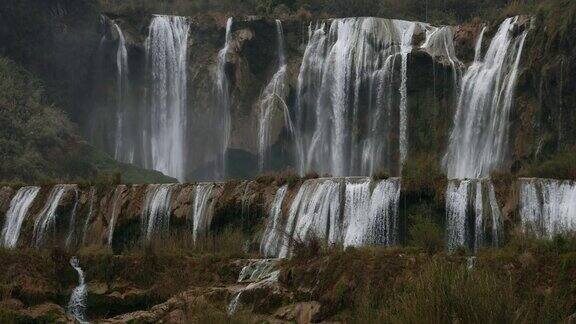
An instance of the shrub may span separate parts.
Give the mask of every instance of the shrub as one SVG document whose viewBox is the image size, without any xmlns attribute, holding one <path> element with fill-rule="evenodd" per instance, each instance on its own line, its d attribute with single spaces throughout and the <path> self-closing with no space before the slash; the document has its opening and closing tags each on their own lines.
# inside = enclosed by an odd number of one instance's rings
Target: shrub
<svg viewBox="0 0 576 324">
<path fill-rule="evenodd" d="M 416 216 L 412 218 L 412 225 L 409 229 L 409 244 L 423 249 L 431 254 L 442 251 L 444 248 L 444 235 L 441 228 L 435 223 L 429 219 L 421 216 Z"/>
</svg>

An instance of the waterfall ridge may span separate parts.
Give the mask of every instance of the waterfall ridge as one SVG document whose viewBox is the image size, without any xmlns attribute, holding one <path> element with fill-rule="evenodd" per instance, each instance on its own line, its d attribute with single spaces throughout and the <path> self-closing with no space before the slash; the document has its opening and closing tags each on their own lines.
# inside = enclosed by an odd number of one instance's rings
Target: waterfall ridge
<svg viewBox="0 0 576 324">
<path fill-rule="evenodd" d="M 192 226 L 193 232 L 193 239 L 195 243 L 198 238 L 198 236 L 205 233 L 209 228 L 211 223 L 213 212 L 212 214 L 213 200 L 212 194 L 214 185 L 210 183 L 196 185 L 194 189 L 193 218 Z"/>
<path fill-rule="evenodd" d="M 37 216 L 34 225 L 32 242 L 33 240 L 33 245 L 37 248 L 41 248 L 46 238 L 47 232 L 51 226 L 55 232 L 56 220 L 57 216 L 56 210 L 61 199 L 68 189 L 70 189 L 71 185 L 59 184 L 52 189 L 44 207 Z"/>
<path fill-rule="evenodd" d="M 143 241 L 149 243 L 155 234 L 168 231 L 170 221 L 171 207 L 170 203 L 172 192 L 174 185 L 170 184 L 150 185 L 147 190 L 141 224 Z"/>
<path fill-rule="evenodd" d="M 108 233 L 107 242 L 108 246 L 111 246 L 113 241 L 114 228 L 115 228 L 117 216 L 122 211 L 118 211 L 118 208 L 121 207 L 122 201 L 122 195 L 127 186 L 123 185 L 120 185 L 115 188 L 112 198 L 113 200 L 110 221 L 108 225 Z"/>
<path fill-rule="evenodd" d="M 283 241 L 283 236 L 288 234 L 282 232 L 283 228 L 281 223 L 282 219 L 282 206 L 287 192 L 288 186 L 284 185 L 277 190 L 269 212 L 267 224 L 260 246 L 260 251 L 263 256 L 271 257 L 278 256 L 280 245 Z"/>
<path fill-rule="evenodd" d="M 6 214 L 6 218 L 2 230 L 0 237 L 0 246 L 11 249 L 16 248 L 20 234 L 21 227 L 29 209 L 40 190 L 40 187 L 33 187 L 29 186 L 20 188 L 10 202 L 10 206 Z"/>
</svg>

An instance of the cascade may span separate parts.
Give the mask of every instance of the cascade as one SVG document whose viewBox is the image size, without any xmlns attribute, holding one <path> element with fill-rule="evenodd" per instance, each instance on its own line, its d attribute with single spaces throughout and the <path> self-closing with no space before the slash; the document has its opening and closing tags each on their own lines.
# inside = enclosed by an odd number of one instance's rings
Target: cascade
<svg viewBox="0 0 576 324">
<path fill-rule="evenodd" d="M 73 240 L 75 235 L 76 218 L 76 214 L 79 201 L 79 191 L 77 187 L 74 187 L 74 191 L 75 197 L 73 208 L 71 212 L 69 227 L 68 234 L 66 238 L 65 245 L 66 248 L 68 249 L 72 243 Z"/>
<path fill-rule="evenodd" d="M 170 184 L 157 184 L 155 185 L 150 185 L 147 189 L 146 197 L 142 214 L 142 219 L 141 223 L 143 239 L 146 242 L 150 242 L 154 234 L 167 231 L 169 226 L 171 210 L 170 199 L 171 201 L 171 196 L 174 185 Z"/>
<path fill-rule="evenodd" d="M 16 248 L 20 234 L 21 227 L 29 209 L 40 190 L 40 187 L 22 187 L 17 192 L 10 202 L 10 206 L 6 214 L 5 220 L 0 237 L 0 246 L 6 248 Z"/>
<path fill-rule="evenodd" d="M 260 247 L 261 254 L 264 256 L 270 256 L 272 257 L 278 255 L 280 247 L 278 243 L 283 242 L 283 235 L 287 234 L 283 232 L 281 223 L 282 219 L 282 205 L 287 192 L 288 186 L 285 185 L 280 187 L 276 193 L 272 204 L 270 210 L 265 231 L 263 235 Z"/>
<path fill-rule="evenodd" d="M 481 54 L 483 38 L 485 32 L 487 28 L 488 27 L 484 26 L 481 31 L 477 39 L 477 41 L 475 47 L 475 51 L 474 62 L 479 62 L 481 59 Z"/>
<path fill-rule="evenodd" d="M 112 23 L 118 35 L 118 41 L 116 58 L 117 76 L 117 92 L 118 96 L 117 101 L 115 147 L 115 153 L 114 155 L 117 160 L 127 163 L 134 163 L 134 145 L 131 144 L 128 130 L 126 126 L 127 121 L 130 116 L 127 115 L 127 110 L 129 102 L 129 90 L 130 92 L 128 61 L 128 55 L 125 38 L 121 29 L 117 23 L 113 22 Z"/>
<path fill-rule="evenodd" d="M 445 26 L 439 28 L 428 25 L 426 32 L 426 39 L 424 43 L 421 47 L 434 58 L 442 62 L 445 62 L 451 66 L 453 73 L 453 88 L 455 92 L 458 92 L 461 75 L 462 64 L 457 58 L 453 40 L 454 36 L 453 27 Z"/>
<path fill-rule="evenodd" d="M 212 211 L 214 201 L 212 195 L 214 184 L 210 183 L 203 184 L 197 184 L 194 188 L 193 218 L 192 228 L 193 230 L 193 239 L 195 243 L 199 234 L 203 234 L 209 229 L 211 222 L 212 218 L 213 210 Z"/>
<path fill-rule="evenodd" d="M 523 229 L 528 232 L 532 232 L 540 237 L 552 238 L 556 235 L 576 230 L 576 183 L 573 181 L 568 181 L 545 179 L 520 179 L 520 213 Z"/>
<path fill-rule="evenodd" d="M 408 148 L 407 115 L 407 55 L 411 52 L 413 36 L 422 32 L 426 25 L 421 23 L 375 18 L 346 18 L 332 20 L 330 24 L 321 23 L 309 28 L 309 40 L 304 55 L 298 79 L 295 126 L 298 167 L 301 174 L 311 171 L 339 176 L 354 175 L 370 175 L 382 169 L 399 170 L 401 163 L 406 157 Z M 390 157 L 398 150 L 400 157 L 393 165 Z M 397 136 L 391 132 L 397 127 L 401 133 Z M 392 140 L 397 137 L 400 138 L 398 145 Z M 394 76 L 398 67 L 400 76 Z"/>
<path fill-rule="evenodd" d="M 57 216 L 56 210 L 62 197 L 67 191 L 71 185 L 60 184 L 53 187 L 47 200 L 45 205 L 36 218 L 33 231 L 33 245 L 37 248 L 41 248 L 45 240 L 48 231 L 51 226 L 55 232 L 56 220 Z"/>
<path fill-rule="evenodd" d="M 119 206 L 121 209 L 122 201 L 122 195 L 127 186 L 123 185 L 120 185 L 115 188 L 112 199 L 113 199 L 112 208 L 110 219 L 110 223 L 108 225 L 108 231 L 107 242 L 108 246 L 112 246 L 114 230 L 118 214 L 122 211 L 118 211 Z"/>
<path fill-rule="evenodd" d="M 287 95 L 286 78 L 287 66 L 284 49 L 284 37 L 282 25 L 280 20 L 276 20 L 277 42 L 278 69 L 270 81 L 261 94 L 260 103 L 258 133 L 258 153 L 259 171 L 263 171 L 270 157 L 267 151 L 269 148 L 271 140 L 270 138 L 271 124 L 276 111 L 283 111 L 284 125 L 292 137 L 294 136 L 294 128 L 288 107 L 284 100 Z"/>
<path fill-rule="evenodd" d="M 370 191 L 371 183 L 367 178 L 357 183 L 351 182 L 347 182 L 345 196 L 344 221 L 344 246 L 355 246 L 375 244 L 384 245 L 392 245 L 398 243 L 397 237 L 398 227 L 398 213 L 400 193 L 400 181 L 397 177 L 392 179 L 382 180 L 377 182 L 371 193 Z"/>
<path fill-rule="evenodd" d="M 463 78 L 448 149 L 443 161 L 449 179 L 479 178 L 488 176 L 491 171 L 500 167 L 504 161 L 507 152 L 509 123 L 509 114 L 512 103 L 520 59 L 527 30 L 516 36 L 514 29 L 518 21 L 518 16 L 507 19 L 501 24 L 484 57 L 483 61 L 477 61 L 468 68 Z"/>
<path fill-rule="evenodd" d="M 71 315 L 80 323 L 88 323 L 86 319 L 87 300 L 87 296 L 88 290 L 85 281 L 84 273 L 80 266 L 77 257 L 72 257 L 70 261 L 71 266 L 74 268 L 78 275 L 79 281 L 78 286 L 74 288 L 67 306 L 67 312 Z"/>
<path fill-rule="evenodd" d="M 447 236 L 447 246 L 449 251 L 453 251 L 462 246 L 466 246 L 475 251 L 482 247 L 488 245 L 485 241 L 489 240 L 492 246 L 498 246 L 502 223 L 500 210 L 497 201 L 493 185 L 490 180 L 478 179 L 473 180 L 450 180 L 446 193 L 446 204 L 447 218 L 446 222 Z"/>
<path fill-rule="evenodd" d="M 94 206 L 96 189 L 95 187 L 91 187 L 89 195 L 89 208 L 83 228 L 82 240 L 82 244 L 83 246 L 86 242 L 86 237 L 90 223 L 94 210 Z"/>
<path fill-rule="evenodd" d="M 336 243 L 339 234 L 338 221 L 340 214 L 340 181 L 329 179 L 321 179 L 319 180 L 308 180 L 303 183 L 299 190 L 290 207 L 289 212 L 288 219 L 282 230 L 277 233 L 280 249 L 278 256 L 282 258 L 288 257 L 291 253 L 292 241 L 302 242 L 310 239 L 314 237 L 318 239 L 326 239 L 330 244 Z"/>
<path fill-rule="evenodd" d="M 238 306 L 241 302 L 241 297 L 244 292 L 252 290 L 260 289 L 271 286 L 278 282 L 280 272 L 277 268 L 277 260 L 271 259 L 259 259 L 255 260 L 250 260 L 249 264 L 242 268 L 237 283 L 249 283 L 247 286 L 242 288 L 234 294 L 227 308 L 227 313 L 232 316 L 236 311 Z"/>
<path fill-rule="evenodd" d="M 230 89 L 228 77 L 226 72 L 227 54 L 229 50 L 232 39 L 232 32 L 233 18 L 229 17 L 227 21 L 225 36 L 225 42 L 223 48 L 219 51 L 218 56 L 217 78 L 216 80 L 218 100 L 218 121 L 222 124 L 217 127 L 222 130 L 221 137 L 219 140 L 219 151 L 217 154 L 216 179 L 224 179 L 226 176 L 226 154 L 230 140 L 231 132 Z"/>
<path fill-rule="evenodd" d="M 181 180 L 185 178 L 186 157 L 187 93 L 187 41 L 190 26 L 188 20 L 184 17 L 156 15 L 152 19 L 149 29 L 149 34 L 145 43 L 147 63 L 147 69 L 149 76 L 148 110 L 143 121 L 144 126 L 142 130 L 144 142 L 143 152 L 145 167 L 157 170 Z"/>
</svg>

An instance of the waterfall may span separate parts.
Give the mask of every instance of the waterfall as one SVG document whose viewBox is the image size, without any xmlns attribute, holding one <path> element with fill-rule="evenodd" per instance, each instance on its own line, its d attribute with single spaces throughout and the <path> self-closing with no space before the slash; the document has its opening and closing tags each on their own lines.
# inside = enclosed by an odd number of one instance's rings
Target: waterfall
<svg viewBox="0 0 576 324">
<path fill-rule="evenodd" d="M 289 256 L 293 245 L 293 241 L 304 242 L 314 237 L 318 239 L 327 239 L 329 243 L 335 243 L 339 234 L 338 221 L 340 214 L 340 182 L 332 179 L 325 179 L 321 180 L 308 180 L 303 183 L 299 190 L 290 207 L 288 218 L 283 229 L 275 235 L 279 235 L 280 249 L 278 256 L 283 258 Z"/>
<path fill-rule="evenodd" d="M 576 230 L 576 182 L 565 180 L 537 179 L 520 179 L 520 215 L 523 229 L 527 232 L 532 232 L 540 237 L 553 238 L 555 235 L 562 234 Z"/>
<path fill-rule="evenodd" d="M 357 246 L 374 244 L 385 245 L 392 245 L 397 243 L 398 221 L 398 212 L 400 193 L 400 180 L 396 178 L 378 181 L 371 192 L 371 187 L 372 183 L 367 178 L 357 183 L 347 181 L 345 193 L 344 224 L 344 236 L 343 240 L 344 246 Z"/>
<path fill-rule="evenodd" d="M 407 55 L 412 51 L 412 38 L 417 33 L 421 33 L 426 24 L 376 18 L 347 18 L 331 20 L 329 28 L 323 23 L 310 28 L 308 44 L 305 51 L 298 79 L 295 130 L 297 137 L 297 153 L 300 174 L 312 171 L 340 176 L 349 175 L 369 175 L 382 169 L 398 170 L 408 151 L 407 110 Z M 391 156 L 398 150 L 400 154 L 398 161 L 392 166 Z M 399 79 L 394 73 L 400 63 Z M 397 137 L 393 132 L 397 127 L 400 133 Z M 393 138 L 401 138 L 396 146 Z"/>
<path fill-rule="evenodd" d="M 230 89 L 228 77 L 226 72 L 227 56 L 232 38 L 232 30 L 233 18 L 229 17 L 227 21 L 225 36 L 225 42 L 223 47 L 218 54 L 217 84 L 218 106 L 218 114 L 217 119 L 221 124 L 217 126 L 222 132 L 222 136 L 219 140 L 219 151 L 217 154 L 216 179 L 224 179 L 226 176 L 226 156 L 231 134 L 231 124 Z"/>
<path fill-rule="evenodd" d="M 278 260 L 270 259 L 258 259 L 254 260 L 250 260 L 248 264 L 242 268 L 237 283 L 243 283 L 250 282 L 247 286 L 242 288 L 234 294 L 228 305 L 227 310 L 228 315 L 233 315 L 236 311 L 238 306 L 241 302 L 240 299 L 243 293 L 247 291 L 265 288 L 278 282 L 280 271 L 276 269 Z"/>
<path fill-rule="evenodd" d="M 114 227 L 115 229 L 116 222 L 118 215 L 121 211 L 116 210 L 122 205 L 122 195 L 126 187 L 125 185 L 120 185 L 115 188 L 112 199 L 113 199 L 112 208 L 110 219 L 108 226 L 108 230 L 107 241 L 108 246 L 111 246 L 113 241 Z"/>
<path fill-rule="evenodd" d="M 55 231 L 56 221 L 57 216 L 56 210 L 63 196 L 70 187 L 70 185 L 59 184 L 54 186 L 50 193 L 45 205 L 36 218 L 33 231 L 33 245 L 37 248 L 41 248 L 46 238 L 47 232 L 50 227 Z"/>
<path fill-rule="evenodd" d="M 11 201 L 10 206 L 7 212 L 3 228 L 0 237 L 0 246 L 11 249 L 15 248 L 17 245 L 22 225 L 29 209 L 40 190 L 40 187 L 22 187 L 17 192 Z"/>
<path fill-rule="evenodd" d="M 134 145 L 129 142 L 129 133 L 126 125 L 127 114 L 127 110 L 129 103 L 129 92 L 130 90 L 129 79 L 128 56 L 125 38 L 121 29 L 117 23 L 112 22 L 113 26 L 118 34 L 118 41 L 116 57 L 117 77 L 117 91 L 118 95 L 117 102 L 117 112 L 115 142 L 115 151 L 114 155 L 117 160 L 127 163 L 134 163 Z"/>
<path fill-rule="evenodd" d="M 453 40 L 454 36 L 453 27 L 445 26 L 439 28 L 427 25 L 426 38 L 424 43 L 421 47 L 435 59 L 441 62 L 447 63 L 451 68 L 453 72 L 453 91 L 457 93 L 459 91 L 459 87 L 462 63 L 457 58 Z"/>
<path fill-rule="evenodd" d="M 80 266 L 77 257 L 72 257 L 70 261 L 71 266 L 75 269 L 78 275 L 79 281 L 78 286 L 74 288 L 67 306 L 67 312 L 71 315 L 80 323 L 88 323 L 86 319 L 87 300 L 87 296 L 88 290 L 85 281 L 84 273 Z"/>
<path fill-rule="evenodd" d="M 479 62 L 481 59 L 481 54 L 483 38 L 485 32 L 487 28 L 488 27 L 484 26 L 481 31 L 477 39 L 477 41 L 475 47 L 475 51 L 474 62 Z"/>
<path fill-rule="evenodd" d="M 512 103 L 521 55 L 527 30 L 515 37 L 515 32 L 518 16 L 507 19 L 501 24 L 488 49 L 483 61 L 476 61 L 467 70 L 463 78 L 448 149 L 443 162 L 450 179 L 477 178 L 488 176 L 491 171 L 501 167 L 507 153 L 509 124 L 509 114 Z"/>
<path fill-rule="evenodd" d="M 283 241 L 282 237 L 288 233 L 282 233 L 282 228 L 281 224 L 282 218 L 282 205 L 287 192 L 288 186 L 286 185 L 280 187 L 276 193 L 272 204 L 270 210 L 268 217 L 266 228 L 261 241 L 260 248 L 261 254 L 264 256 L 268 256 L 273 257 L 279 254 L 279 243 Z"/>
<path fill-rule="evenodd" d="M 367 178 L 324 178 L 307 180 L 302 184 L 291 203 L 285 221 L 282 215 L 282 205 L 287 193 L 287 186 L 281 187 L 276 194 L 269 213 L 268 222 L 261 243 L 261 252 L 263 256 L 285 258 L 290 256 L 295 242 L 305 242 L 311 239 L 319 239 L 331 245 L 341 243 L 345 246 L 378 245 L 392 245 L 398 243 L 398 214 L 400 191 L 400 178 L 374 181 Z"/>
<path fill-rule="evenodd" d="M 143 138 L 145 167 L 157 170 L 181 180 L 185 178 L 186 158 L 187 92 L 187 66 L 189 21 L 184 17 L 170 16 L 154 16 L 149 27 L 149 34 L 145 43 L 147 63 L 149 78 L 148 111 L 145 115 L 143 131 Z"/>
<path fill-rule="evenodd" d="M 143 241 L 150 242 L 154 234 L 167 231 L 170 223 L 171 207 L 170 203 L 172 191 L 175 186 L 171 184 L 159 184 L 155 185 L 150 185 L 147 189 L 146 197 L 142 214 L 142 218 L 141 225 L 142 229 Z"/>
<path fill-rule="evenodd" d="M 65 245 L 66 248 L 68 249 L 72 243 L 72 239 L 73 240 L 75 235 L 76 219 L 76 214 L 79 201 L 79 191 L 77 187 L 74 188 L 74 193 L 75 195 L 73 208 L 71 212 L 69 227 L 68 234 L 66 238 Z"/>
<path fill-rule="evenodd" d="M 286 78 L 287 66 L 284 49 L 284 37 L 282 25 L 280 20 L 276 20 L 277 42 L 278 69 L 270 81 L 261 94 L 260 103 L 258 133 L 258 153 L 259 171 L 263 171 L 270 157 L 267 151 L 271 143 L 270 133 L 273 119 L 276 116 L 275 111 L 283 111 L 284 125 L 292 137 L 294 136 L 294 128 L 288 107 L 284 100 L 288 94 L 288 90 L 286 86 Z"/>
<path fill-rule="evenodd" d="M 486 241 L 490 241 L 492 246 L 498 246 L 501 229 L 501 213 L 497 202 L 493 185 L 490 180 L 478 179 L 474 180 L 450 180 L 446 193 L 446 205 L 447 217 L 446 221 L 447 237 L 447 247 L 449 251 L 453 251 L 462 246 L 466 246 L 475 251 L 486 245 Z M 491 223 L 491 227 L 487 226 Z"/>
<path fill-rule="evenodd" d="M 89 208 L 88 212 L 83 228 L 82 241 L 82 245 L 84 245 L 86 241 L 86 237 L 90 223 L 94 210 L 94 206 L 95 198 L 96 188 L 92 187 L 90 190 L 89 199 Z"/>
<path fill-rule="evenodd" d="M 197 184 L 194 188 L 193 218 L 192 228 L 193 230 L 193 239 L 195 243 L 199 235 L 207 232 L 211 224 L 212 216 L 213 199 L 212 194 L 214 185 L 210 183 L 206 183 L 204 184 Z"/>
</svg>

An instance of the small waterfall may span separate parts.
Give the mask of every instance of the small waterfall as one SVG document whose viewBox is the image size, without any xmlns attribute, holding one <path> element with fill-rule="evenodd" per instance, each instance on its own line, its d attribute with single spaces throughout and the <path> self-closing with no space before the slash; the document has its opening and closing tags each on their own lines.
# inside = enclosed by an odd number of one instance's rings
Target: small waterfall
<svg viewBox="0 0 576 324">
<path fill-rule="evenodd" d="M 330 179 L 325 180 L 308 180 L 303 183 L 294 199 L 290 208 L 288 218 L 283 230 L 279 232 L 280 250 L 278 256 L 282 258 L 288 257 L 291 253 L 292 241 L 305 241 L 314 236 L 319 239 L 327 239 L 329 243 L 336 243 L 339 235 L 339 226 L 338 221 L 340 214 L 340 182 Z"/>
<path fill-rule="evenodd" d="M 381 245 L 393 245 L 397 243 L 398 221 L 398 213 L 400 193 L 400 180 L 396 178 L 378 181 L 371 193 L 372 183 L 367 179 L 357 183 L 347 182 L 345 196 L 344 221 L 344 239 L 343 237 L 344 246 L 356 246 L 376 244 Z"/>
<path fill-rule="evenodd" d="M 172 192 L 174 185 L 170 184 L 158 184 L 156 185 L 150 185 L 147 189 L 146 197 L 142 214 L 142 220 L 141 222 L 143 241 L 150 242 L 153 237 L 156 233 L 162 233 L 168 231 L 171 212 L 171 207 L 170 203 Z"/>
<path fill-rule="evenodd" d="M 267 225 L 261 241 L 260 249 L 262 256 L 277 256 L 280 248 L 279 243 L 283 241 L 283 236 L 288 234 L 283 232 L 281 221 L 282 221 L 282 205 L 287 192 L 288 186 L 284 185 L 277 190 L 268 217 Z"/>
<path fill-rule="evenodd" d="M 283 111 L 284 125 L 293 137 L 294 135 L 294 128 L 288 107 L 285 101 L 288 90 L 286 86 L 286 78 L 287 66 L 284 49 L 284 37 L 282 25 L 280 20 L 276 20 L 277 40 L 278 69 L 262 93 L 260 101 L 258 137 L 259 161 L 259 170 L 263 171 L 270 158 L 267 152 L 271 143 L 270 135 L 272 119 L 277 116 L 276 111 Z"/>
<path fill-rule="evenodd" d="M 127 186 L 124 185 L 120 185 L 115 188 L 112 199 L 113 199 L 112 208 L 110 219 L 110 223 L 108 225 L 108 231 L 107 242 L 108 246 L 112 246 L 114 230 L 116 222 L 118 215 L 122 210 L 118 211 L 118 208 L 121 208 L 122 202 L 122 195 Z"/>
<path fill-rule="evenodd" d="M 219 151 L 217 154 L 216 179 L 224 179 L 226 176 L 226 156 L 231 134 L 231 126 L 230 89 L 228 77 L 226 72 L 227 56 L 232 38 L 232 32 L 233 18 L 229 17 L 227 21 L 225 36 L 225 42 L 223 48 L 219 51 L 218 55 L 217 86 L 217 90 L 219 109 L 218 119 L 221 124 L 217 127 L 222 130 L 222 138 L 220 138 Z"/>
<path fill-rule="evenodd" d="M 94 212 L 94 205 L 95 199 L 96 189 L 97 188 L 93 187 L 90 189 L 89 200 L 89 208 L 88 212 L 83 228 L 82 240 L 82 244 L 83 246 L 86 242 L 86 237 L 92 216 Z"/>
<path fill-rule="evenodd" d="M 233 315 L 236 311 L 241 302 L 241 297 L 244 292 L 256 289 L 260 289 L 264 287 L 272 285 L 278 281 L 280 271 L 276 269 L 278 260 L 270 259 L 258 259 L 256 260 L 250 260 L 249 264 L 243 267 L 239 276 L 238 283 L 243 283 L 250 282 L 247 286 L 239 290 L 231 299 L 227 308 L 228 315 Z"/>
<path fill-rule="evenodd" d="M 453 251 L 462 246 L 468 247 L 475 252 L 480 248 L 487 245 L 485 241 L 489 240 L 492 246 L 498 246 L 501 229 L 501 213 L 497 202 L 493 185 L 490 180 L 485 180 L 478 179 L 474 180 L 450 180 L 446 193 L 446 202 L 447 218 L 446 222 L 447 234 L 447 247 L 449 251 Z"/>
<path fill-rule="evenodd" d="M 519 36 L 515 36 L 515 31 L 519 17 L 507 18 L 500 26 L 498 31 L 492 40 L 483 61 L 477 61 L 469 67 L 464 75 L 448 149 L 443 162 L 450 179 L 479 178 L 488 176 L 491 171 L 500 167 L 504 161 L 507 151 L 509 123 L 509 114 L 512 103 L 521 55 L 527 31 L 522 32 Z"/>
<path fill-rule="evenodd" d="M 11 249 L 16 248 L 20 234 L 21 227 L 29 209 L 40 190 L 40 187 L 22 187 L 17 192 L 11 201 L 10 206 L 7 212 L 5 221 L 0 238 L 0 246 Z"/>
<path fill-rule="evenodd" d="M 192 226 L 193 230 L 193 239 L 195 243 L 199 235 L 207 232 L 210 226 L 212 218 L 212 212 L 213 202 L 212 195 L 214 184 L 208 183 L 203 184 L 197 184 L 194 189 L 193 218 L 193 222 Z"/>
<path fill-rule="evenodd" d="M 477 39 L 477 41 L 475 47 L 475 51 L 474 62 L 479 62 L 481 59 L 481 54 L 483 38 L 485 32 L 487 28 L 488 27 L 484 26 L 481 31 Z"/>
<path fill-rule="evenodd" d="M 41 248 L 46 238 L 47 233 L 50 228 L 55 232 L 56 221 L 57 215 L 56 211 L 61 199 L 70 187 L 70 185 L 59 184 L 54 186 L 52 189 L 44 207 L 38 215 L 35 221 L 33 232 L 33 245 L 37 248 Z"/>
<path fill-rule="evenodd" d="M 117 105 L 117 115 L 115 141 L 115 153 L 114 155 L 117 160 L 127 163 L 134 163 L 134 146 L 129 140 L 129 132 L 126 126 L 127 118 L 130 118 L 127 114 L 127 109 L 130 101 L 128 100 L 130 88 L 129 79 L 128 56 L 124 34 L 118 24 L 112 21 L 113 26 L 118 34 L 118 44 L 116 57 L 117 77 L 117 90 L 118 94 Z"/>
<path fill-rule="evenodd" d="M 71 245 L 75 235 L 76 219 L 76 214 L 79 201 L 79 191 L 77 187 L 75 187 L 74 190 L 75 197 L 74 204 L 71 214 L 70 219 L 68 234 L 66 238 L 65 245 L 66 248 L 69 249 Z"/>
<path fill-rule="evenodd" d="M 399 169 L 408 152 L 407 109 L 407 56 L 411 52 L 413 35 L 422 31 L 426 24 L 377 18 L 347 18 L 332 20 L 328 31 L 325 23 L 319 24 L 309 30 L 309 41 L 305 51 L 298 79 L 295 128 L 299 170 L 301 174 L 311 171 L 339 176 L 352 175 L 370 175 L 384 168 L 394 171 Z M 391 158 L 397 150 L 400 157 L 394 164 Z M 400 79 L 394 74 L 399 67 Z M 397 127 L 400 133 L 396 136 L 393 132 Z M 400 138 L 397 146 L 394 138 Z"/>
<path fill-rule="evenodd" d="M 189 22 L 186 17 L 168 16 L 154 16 L 149 27 L 149 34 L 145 43 L 147 63 L 149 78 L 148 111 L 143 122 L 144 153 L 145 167 L 157 170 L 181 180 L 185 178 L 186 158 L 187 95 L 187 67 Z"/>
<path fill-rule="evenodd" d="M 87 286 L 85 280 L 84 273 L 80 266 L 77 257 L 72 257 L 70 261 L 71 266 L 75 269 L 78 274 L 79 282 L 78 286 L 74 289 L 70 298 L 67 308 L 67 312 L 75 318 L 78 322 L 83 323 L 88 323 L 86 318 L 87 300 Z"/>
<path fill-rule="evenodd" d="M 570 232 L 576 230 L 576 182 L 564 180 L 538 179 L 520 179 L 520 214 L 522 222 L 522 226 L 525 231 L 533 233 L 541 237 L 552 238 L 556 235 Z"/>
<path fill-rule="evenodd" d="M 423 49 L 438 61 L 446 63 L 451 66 L 453 73 L 453 90 L 456 94 L 459 90 L 462 64 L 457 58 L 453 40 L 454 36 L 453 27 L 447 26 L 441 27 L 439 28 L 427 25 L 426 38 L 424 44 L 420 47 Z"/>
</svg>

